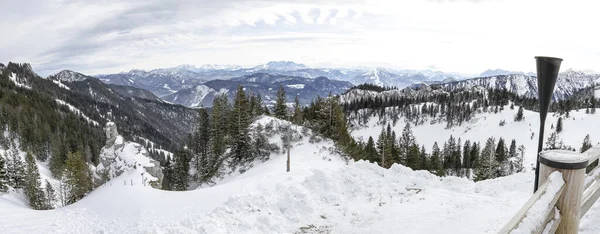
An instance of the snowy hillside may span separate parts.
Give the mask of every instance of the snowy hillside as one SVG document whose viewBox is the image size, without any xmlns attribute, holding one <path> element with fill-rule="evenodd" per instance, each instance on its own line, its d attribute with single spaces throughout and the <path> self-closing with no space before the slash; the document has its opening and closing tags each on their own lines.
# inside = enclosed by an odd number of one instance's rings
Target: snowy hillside
<svg viewBox="0 0 600 234">
<path fill-rule="evenodd" d="M 389 170 L 363 161 L 347 163 L 329 149 L 334 145 L 328 140 L 312 143 L 308 137 L 293 145 L 291 152 L 291 172 L 285 172 L 286 157 L 282 154 L 273 154 L 268 161 L 257 165 L 242 174 L 233 174 L 212 187 L 183 192 L 162 191 L 140 184 L 137 173 L 127 172 L 114 179 L 114 183 L 106 184 L 75 204 L 59 209 L 47 211 L 34 211 L 15 201 L 12 195 L 0 195 L 0 229 L 5 233 L 396 233 L 400 230 L 411 233 L 495 233 L 526 201 L 531 193 L 533 174 L 525 173 L 475 183 L 464 178 L 448 177 L 441 178 L 424 171 L 413 171 L 401 165 L 394 165 Z M 582 221 L 582 233 L 598 233 L 592 220 L 600 215 L 597 208 L 593 208 Z M 272 119 L 264 117 L 258 121 L 265 124 Z M 273 136 L 269 141 L 277 143 L 280 136 Z"/>
<path fill-rule="evenodd" d="M 138 143 L 125 141 L 123 137 L 118 133 L 116 124 L 112 122 L 108 122 L 105 128 L 105 132 L 107 140 L 106 145 L 101 149 L 99 159 L 100 163 L 93 169 L 95 181 L 98 185 L 109 182 L 124 173 L 132 175 L 139 175 L 134 179 L 146 185 L 151 185 L 156 188 L 161 188 L 161 182 L 163 178 L 163 174 L 160 163 L 150 158 L 147 149 Z"/>
<path fill-rule="evenodd" d="M 478 113 L 467 123 L 447 129 L 445 121 L 432 124 L 427 120 L 423 125 L 413 126 L 413 132 L 416 139 L 419 144 L 424 144 L 428 152 L 432 149 L 434 142 L 442 144 L 448 140 L 451 135 L 464 141 L 479 142 L 483 144 L 487 138 L 494 137 L 497 139 L 501 137 L 508 141 L 515 139 L 518 144 L 522 144 L 526 147 L 525 162 L 526 168 L 531 168 L 530 165 L 535 162 L 535 157 L 537 148 L 539 125 L 539 113 L 525 110 L 524 115 L 525 119 L 520 122 L 515 122 L 514 118 L 518 110 L 518 106 L 511 110 L 508 105 L 496 114 L 492 112 L 482 113 Z M 594 146 L 600 142 L 600 125 L 596 123 L 600 120 L 600 114 L 585 114 L 585 110 L 574 110 L 570 112 L 570 118 L 563 117 L 563 128 L 562 132 L 558 134 L 559 139 L 563 141 L 565 145 L 573 146 L 574 148 L 579 149 L 585 136 L 589 133 Z M 366 141 L 370 135 L 376 140 L 383 126 L 378 117 L 370 117 L 366 126 L 359 127 L 351 133 L 353 137 Z M 544 139 L 547 139 L 554 130 L 550 126 L 556 126 L 559 116 L 549 112 L 546 122 L 545 134 Z M 392 125 L 392 130 L 398 133 L 402 131 L 406 123 L 405 118 L 400 118 L 396 125 Z M 504 126 L 500 126 L 501 120 L 506 122 Z"/>
</svg>

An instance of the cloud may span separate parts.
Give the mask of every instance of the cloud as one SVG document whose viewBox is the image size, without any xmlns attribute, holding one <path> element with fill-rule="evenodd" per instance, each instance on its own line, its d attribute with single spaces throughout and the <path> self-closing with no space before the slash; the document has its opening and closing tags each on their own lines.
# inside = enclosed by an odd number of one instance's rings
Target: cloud
<svg viewBox="0 0 600 234">
<path fill-rule="evenodd" d="M 490 67 L 500 67 L 511 70 L 531 70 L 531 57 L 538 54 L 563 56 L 566 64 L 576 67 L 594 69 L 594 62 L 600 58 L 598 45 L 599 33 L 594 30 L 596 2 L 586 0 L 571 3 L 535 0 L 525 2 L 517 0 L 454 0 L 332 0 L 322 1 L 304 0 L 289 2 L 274 0 L 236 0 L 226 1 L 192 0 L 66 1 L 25 0 L 2 2 L 0 28 L 4 29 L 0 42 L 0 61 L 30 62 L 45 75 L 67 68 L 87 73 L 119 72 L 124 69 L 162 67 L 184 63 L 235 63 L 252 65 L 271 60 L 295 60 L 299 62 L 336 63 L 351 65 L 386 63 L 409 68 L 427 68 L 431 66 L 448 71 L 479 72 Z M 545 11 L 538 11 L 541 3 Z"/>
</svg>

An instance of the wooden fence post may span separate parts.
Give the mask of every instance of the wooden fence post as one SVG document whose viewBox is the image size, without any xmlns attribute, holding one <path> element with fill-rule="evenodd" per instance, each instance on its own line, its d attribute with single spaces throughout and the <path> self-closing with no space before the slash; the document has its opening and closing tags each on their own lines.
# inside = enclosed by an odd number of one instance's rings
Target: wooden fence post
<svg viewBox="0 0 600 234">
<path fill-rule="evenodd" d="M 584 183 L 586 172 L 586 168 L 588 164 L 588 158 L 583 154 L 572 151 L 562 150 L 541 151 L 539 155 L 540 168 L 539 183 L 543 184 L 552 172 L 559 171 L 562 173 L 565 184 L 565 189 L 563 194 L 559 199 L 556 206 L 559 210 L 562 217 L 556 233 L 559 234 L 573 234 L 578 233 L 580 220 L 580 215 L 583 196 Z"/>
</svg>

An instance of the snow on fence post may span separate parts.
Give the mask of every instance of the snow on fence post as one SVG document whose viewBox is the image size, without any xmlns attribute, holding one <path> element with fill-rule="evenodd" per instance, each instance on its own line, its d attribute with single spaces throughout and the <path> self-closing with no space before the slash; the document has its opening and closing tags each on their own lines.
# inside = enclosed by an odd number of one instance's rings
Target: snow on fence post
<svg viewBox="0 0 600 234">
<path fill-rule="evenodd" d="M 561 216 L 560 223 L 555 233 L 562 234 L 569 234 L 578 233 L 580 220 L 580 215 L 582 203 L 585 177 L 586 173 L 586 168 L 588 164 L 588 158 L 586 155 L 571 151 L 561 150 L 548 150 L 539 153 L 540 171 L 539 178 L 542 185 L 548 178 L 552 172 L 557 171 L 561 172 L 565 183 L 565 188 L 564 192 L 557 201 L 556 206 L 560 212 Z"/>
</svg>

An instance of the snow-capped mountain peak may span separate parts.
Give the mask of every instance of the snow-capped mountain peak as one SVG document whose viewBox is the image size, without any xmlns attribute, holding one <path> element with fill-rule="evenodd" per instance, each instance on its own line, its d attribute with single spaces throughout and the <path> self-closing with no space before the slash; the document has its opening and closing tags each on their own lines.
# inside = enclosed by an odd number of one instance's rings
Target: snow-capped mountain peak
<svg viewBox="0 0 600 234">
<path fill-rule="evenodd" d="M 482 77 L 487 77 L 503 75 L 516 74 L 524 74 L 523 72 L 515 71 L 511 71 L 500 69 L 488 69 L 480 74 L 479 76 Z"/>
<path fill-rule="evenodd" d="M 65 70 L 61 71 L 56 74 L 49 77 L 50 79 L 65 82 L 71 82 L 82 81 L 87 79 L 90 78 L 90 77 L 77 72 L 72 71 L 68 70 Z"/>
<path fill-rule="evenodd" d="M 272 61 L 262 65 L 255 66 L 254 69 L 259 70 L 263 69 L 268 70 L 286 71 L 290 71 L 302 69 L 307 68 L 304 64 L 299 64 L 292 61 Z"/>
</svg>

